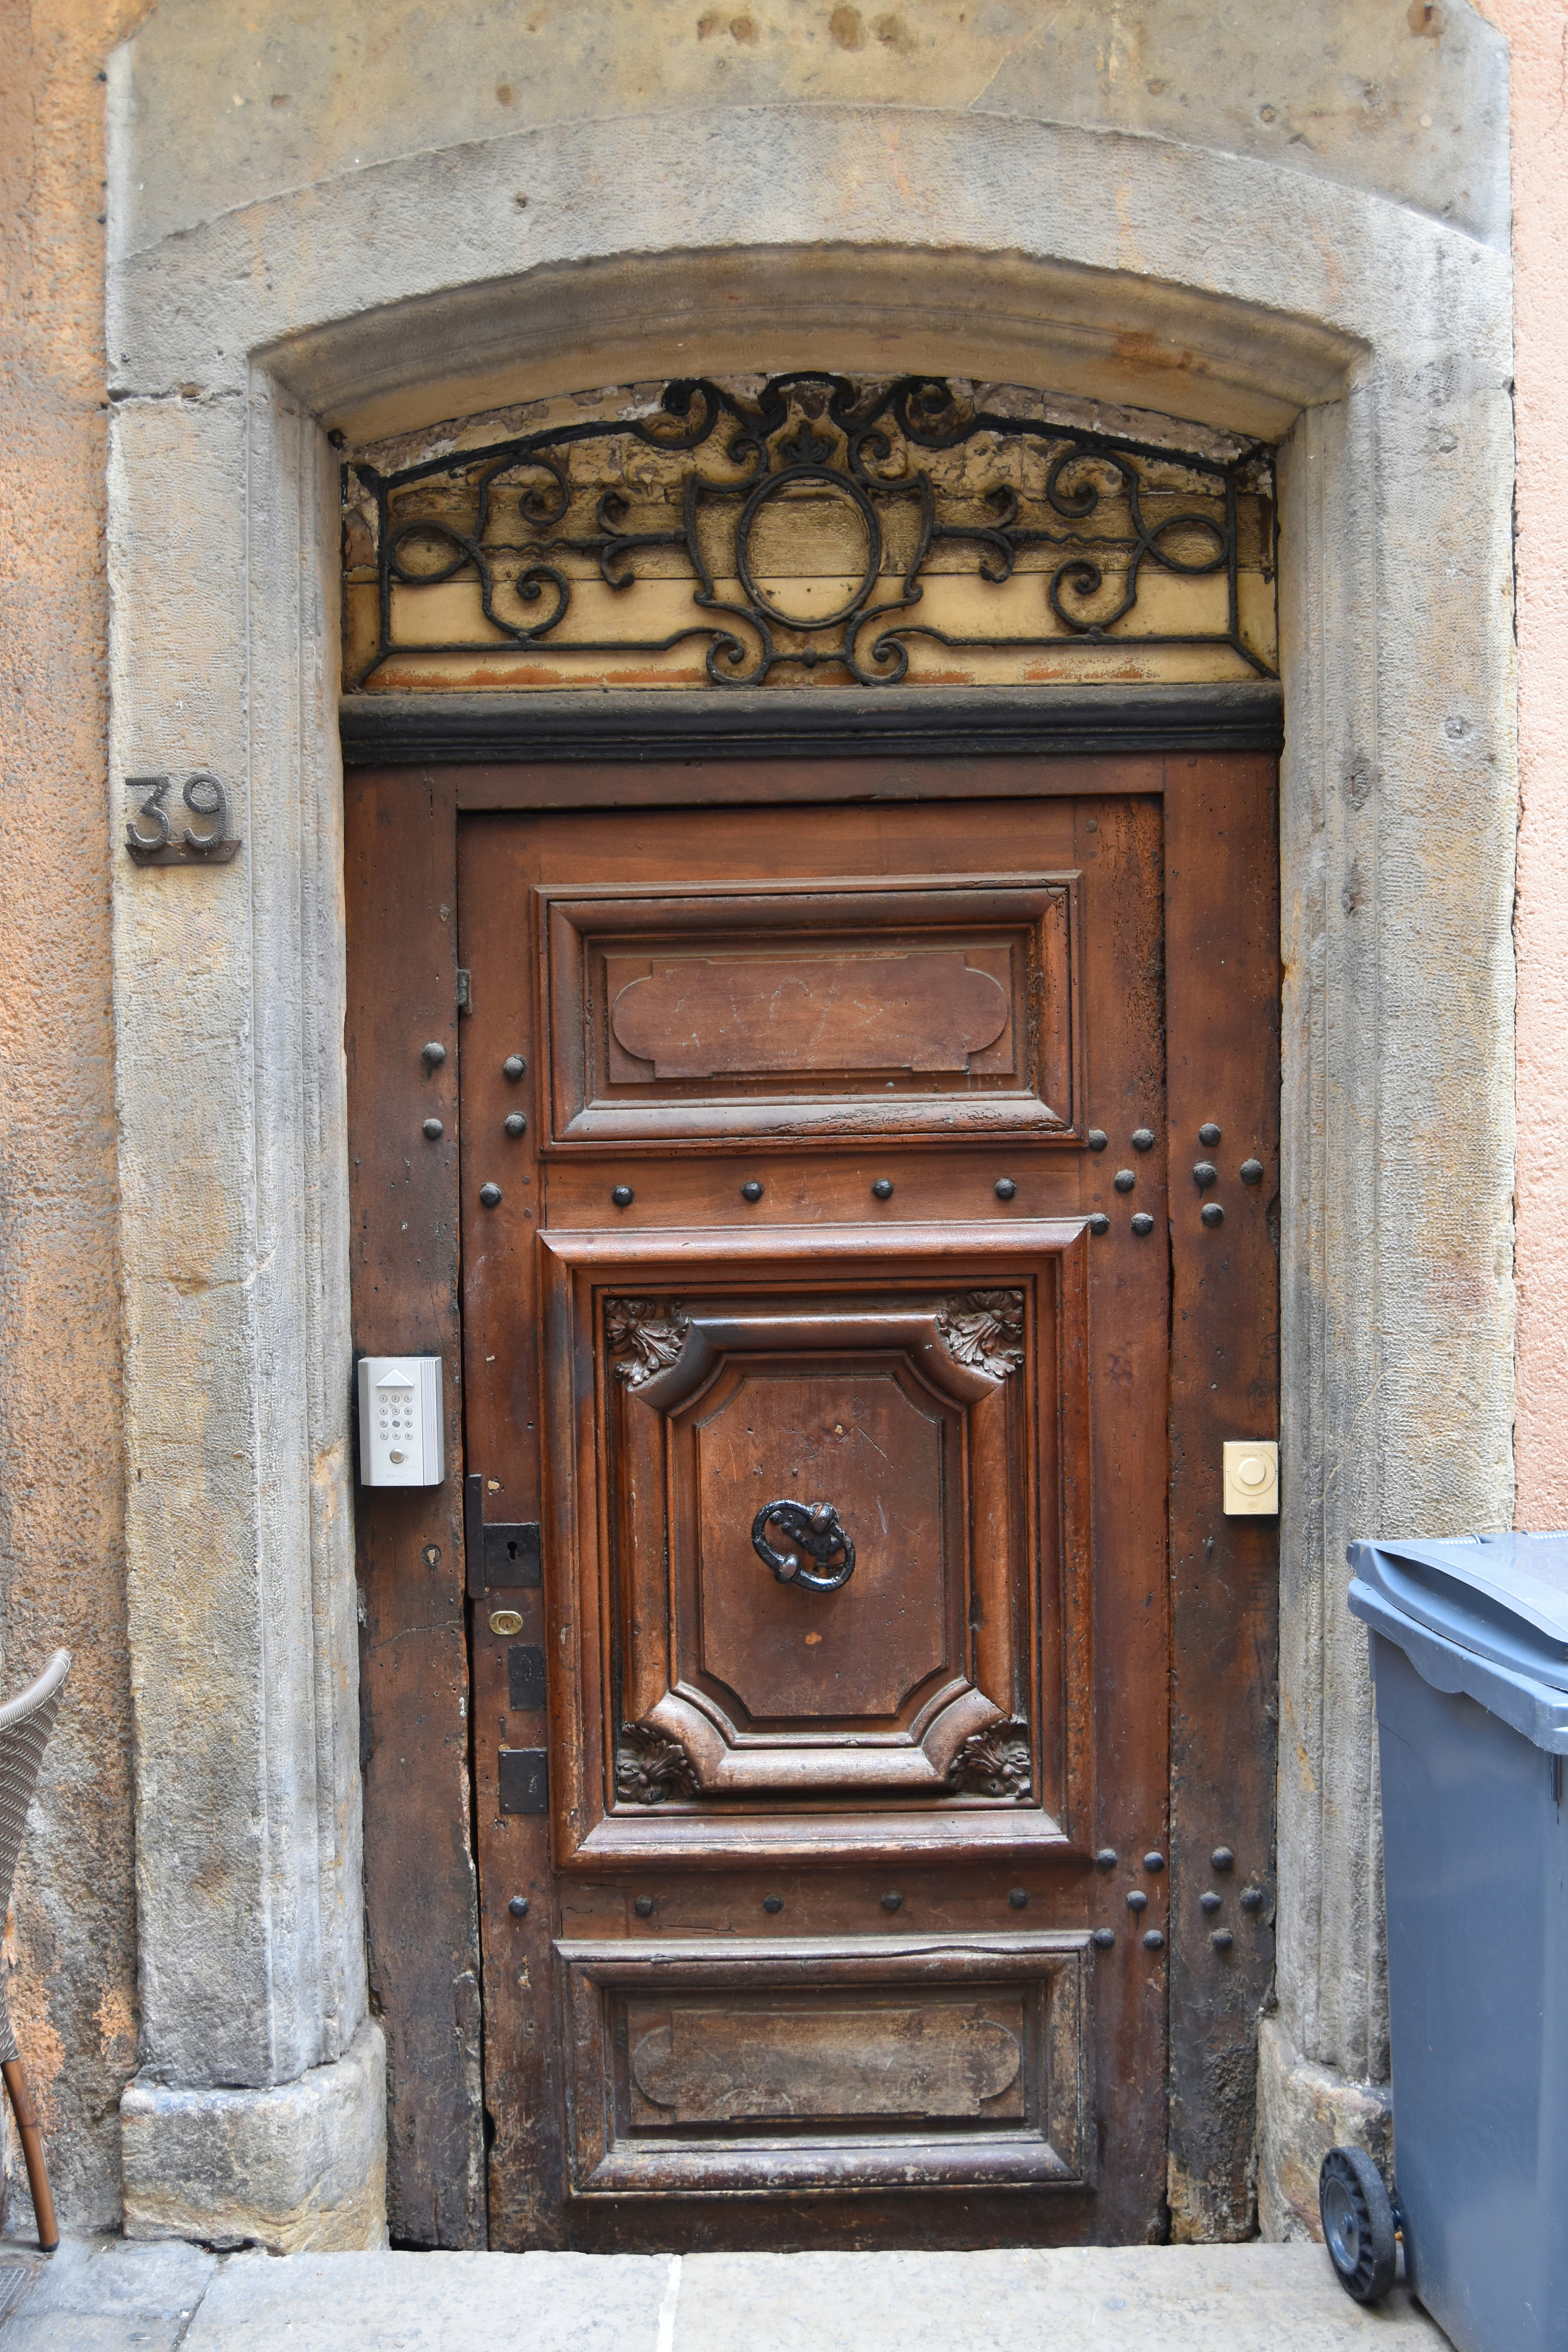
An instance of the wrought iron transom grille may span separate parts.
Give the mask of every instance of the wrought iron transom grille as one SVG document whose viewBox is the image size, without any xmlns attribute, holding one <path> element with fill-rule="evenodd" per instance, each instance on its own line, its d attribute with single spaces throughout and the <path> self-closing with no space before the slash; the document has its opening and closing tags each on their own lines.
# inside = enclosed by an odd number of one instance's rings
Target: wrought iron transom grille
<svg viewBox="0 0 1568 2352">
<path fill-rule="evenodd" d="M 896 685 L 908 675 L 913 644 L 1014 651 L 1171 646 L 1225 648 L 1253 674 L 1276 674 L 1242 613 L 1238 569 L 1245 517 L 1255 569 L 1272 583 L 1272 476 L 1264 446 L 1222 460 L 989 407 L 948 380 L 911 375 L 877 383 L 807 370 L 772 378 L 750 395 L 704 377 L 668 383 L 639 414 L 575 419 L 384 473 L 364 458 L 344 467 L 347 579 L 375 586 L 375 622 L 349 632 L 349 690 L 397 685 L 400 658 L 464 656 L 474 677 L 529 648 L 556 656 L 658 656 L 695 640 L 714 686 L 753 687 L 789 672 L 821 670 L 867 687 Z M 996 630 L 974 627 L 976 588 L 994 592 Z M 1202 583 L 1203 614 L 1170 591 Z M 970 584 L 955 610 L 953 577 Z M 625 630 L 603 625 L 625 610 Z"/>
</svg>

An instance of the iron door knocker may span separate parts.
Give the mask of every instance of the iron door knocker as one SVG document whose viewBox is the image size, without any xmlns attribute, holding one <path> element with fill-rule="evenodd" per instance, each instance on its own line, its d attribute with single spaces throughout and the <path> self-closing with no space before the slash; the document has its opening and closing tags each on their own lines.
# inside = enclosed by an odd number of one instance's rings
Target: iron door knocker
<svg viewBox="0 0 1568 2352">
<path fill-rule="evenodd" d="M 752 1527 L 752 1547 L 778 1580 L 818 1591 L 832 1591 L 844 1586 L 854 1571 L 856 1555 L 854 1543 L 842 1527 L 835 1508 L 826 1502 L 806 1505 L 786 1498 L 770 1503 L 757 1512 Z M 773 1522 L 799 1550 L 783 1553 L 767 1540 L 768 1523 Z M 809 1555 L 816 1568 L 804 1566 L 801 1552 Z M 837 1553 L 842 1556 L 838 1566 L 829 1569 L 828 1564 Z"/>
</svg>

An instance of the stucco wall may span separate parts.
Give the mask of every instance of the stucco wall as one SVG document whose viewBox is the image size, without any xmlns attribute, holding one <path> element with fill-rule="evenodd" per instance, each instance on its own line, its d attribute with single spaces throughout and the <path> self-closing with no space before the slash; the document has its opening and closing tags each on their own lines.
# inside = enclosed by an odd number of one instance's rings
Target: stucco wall
<svg viewBox="0 0 1568 2352">
<path fill-rule="evenodd" d="M 1568 10 L 1560 0 L 1487 0 L 1487 12 L 1510 41 L 1516 313 L 1517 539 L 1521 819 L 1515 937 L 1519 961 L 1517 1225 L 1518 1329 L 1516 1453 L 1519 1525 L 1538 1529 L 1568 1528 L 1568 1238 L 1563 1215 L 1568 1174 L 1568 512 L 1557 480 L 1568 432 Z"/>
<path fill-rule="evenodd" d="M 5 795 L 0 845 L 0 1685 L 8 1695 L 63 1643 L 75 1656 L 16 1891 L 4 1981 L 50 2149 L 56 2196 L 69 2226 L 114 2226 L 120 2212 L 118 2096 L 136 2061 L 136 2005 L 117 1290 L 114 1077 L 110 1006 L 108 848 L 104 824 L 107 603 L 102 551 L 106 403 L 101 329 L 104 190 L 103 58 L 145 11 L 132 0 L 0 1 L 0 410 L 9 420 L 0 453 L 0 740 Z M 25 2187 L 17 2178 L 10 2223 L 30 2222 Z"/>
</svg>

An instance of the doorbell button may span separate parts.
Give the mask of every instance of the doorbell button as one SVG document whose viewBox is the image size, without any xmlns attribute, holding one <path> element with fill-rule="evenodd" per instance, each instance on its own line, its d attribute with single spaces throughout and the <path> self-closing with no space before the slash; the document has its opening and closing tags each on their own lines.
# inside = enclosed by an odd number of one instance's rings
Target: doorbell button
<svg viewBox="0 0 1568 2352">
<path fill-rule="evenodd" d="M 1222 1454 L 1223 1507 L 1226 1516 L 1279 1516 L 1278 1443 L 1274 1441 L 1224 1441 Z"/>
</svg>

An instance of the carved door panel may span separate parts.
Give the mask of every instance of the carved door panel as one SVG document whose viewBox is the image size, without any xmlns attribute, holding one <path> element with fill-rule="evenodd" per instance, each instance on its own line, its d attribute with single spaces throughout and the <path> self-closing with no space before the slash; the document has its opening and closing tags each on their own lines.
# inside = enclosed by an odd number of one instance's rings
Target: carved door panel
<svg viewBox="0 0 1568 2352">
<path fill-rule="evenodd" d="M 1115 788 L 1037 801 L 469 816 L 459 829 L 460 956 L 470 975 L 460 1075 L 469 1584 L 474 1601 L 474 1762 L 485 1967 L 491 2242 L 633 2246 L 1138 2240 L 1160 2228 L 1165 2190 L 1165 1900 L 1170 1737 L 1167 1555 L 1170 1271 L 1164 1181 L 1163 828 L 1158 798 Z"/>
</svg>

